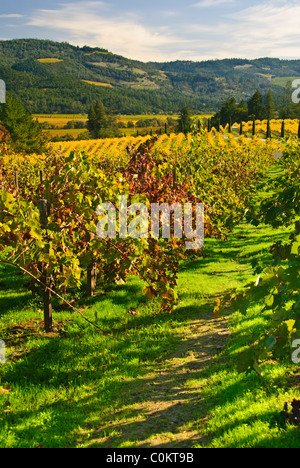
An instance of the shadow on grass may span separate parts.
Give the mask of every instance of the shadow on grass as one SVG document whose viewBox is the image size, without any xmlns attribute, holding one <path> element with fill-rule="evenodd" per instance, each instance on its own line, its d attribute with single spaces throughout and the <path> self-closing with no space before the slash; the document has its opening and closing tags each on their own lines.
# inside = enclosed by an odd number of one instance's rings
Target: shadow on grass
<svg viewBox="0 0 300 468">
<path fill-rule="evenodd" d="M 127 283 L 123 285 L 112 284 L 110 285 L 105 285 L 105 290 L 103 290 L 103 286 L 100 284 L 97 285 L 95 296 L 83 299 L 84 303 L 91 306 L 97 305 L 106 300 L 107 297 L 109 297 L 110 302 L 114 304 L 127 307 L 125 306 L 131 305 L 133 297 L 138 299 L 136 300 L 140 302 L 142 294 L 140 285 Z"/>
<path fill-rule="evenodd" d="M 1 385 L 12 385 L 9 409 L 2 418 L 6 428 L 14 435 L 14 446 L 73 447 L 81 446 L 96 447 L 118 447 L 122 446 L 143 447 L 191 447 L 196 444 L 207 446 L 214 434 L 207 435 L 205 428 L 206 421 L 219 405 L 237 401 L 246 391 L 259 389 L 261 384 L 257 376 L 249 378 L 243 375 L 233 383 L 222 382 L 218 372 L 234 367 L 233 357 L 228 358 L 223 348 L 227 342 L 229 334 L 226 325 L 226 317 L 219 321 L 213 321 L 214 293 L 207 299 L 199 300 L 196 288 L 182 294 L 183 301 L 172 315 L 157 313 L 157 307 L 149 305 L 143 297 L 140 285 L 134 282 L 121 286 L 110 286 L 106 294 L 93 297 L 84 302 L 92 307 L 89 317 L 102 310 L 101 322 L 108 332 L 113 328 L 124 341 L 118 341 L 102 336 L 79 318 L 68 325 L 64 337 L 45 338 L 37 340 L 32 338 L 26 354 L 0 368 Z M 235 271 L 227 261 L 239 253 L 248 254 L 245 247 L 253 247 L 253 238 L 246 239 L 232 238 L 228 243 L 210 242 L 208 246 L 208 257 L 184 264 L 184 275 L 205 269 L 205 275 L 222 274 Z M 263 233 L 257 240 L 258 245 L 250 255 L 256 256 L 262 242 L 273 242 L 277 234 L 273 233 L 271 237 Z M 227 420 L 219 431 L 229 431 L 238 425 L 236 420 Z M 256 421 L 275 417 L 275 411 L 255 416 Z M 238 424 L 252 424 L 254 416 L 239 419 Z M 138 307 L 138 315 L 133 316 L 126 313 L 130 307 Z M 209 389 L 211 379 L 216 387 L 212 396 Z M 4 409 L 8 396 L 0 400 L 0 407 Z M 21 399 L 14 401 L 14 388 Z M 109 308 L 118 310 L 117 316 Z M 187 296 L 191 304 L 184 302 Z"/>
<path fill-rule="evenodd" d="M 33 344 L 27 355 L 3 368 L 2 383 L 22 390 L 25 402 L 23 407 L 15 408 L 12 396 L 12 411 L 5 414 L 5 422 L 22 446 L 65 447 L 83 446 L 116 448 L 121 446 L 190 448 L 196 444 L 207 446 L 212 436 L 208 437 L 204 430 L 207 419 L 221 401 L 234 402 L 249 388 L 249 382 L 245 376 L 235 384 L 226 386 L 217 380 L 219 365 L 228 366 L 222 351 L 228 340 L 228 331 L 225 318 L 219 321 L 213 321 L 211 303 L 203 303 L 198 306 L 180 306 L 171 317 L 167 315 L 135 316 L 124 329 L 133 330 L 129 339 L 139 339 L 139 343 L 112 341 L 100 336 L 83 323 L 76 321 L 66 328 L 66 337 L 40 340 L 38 348 Z M 213 398 L 207 398 L 206 386 L 211 379 L 216 379 L 216 386 L 220 385 Z M 171 320 L 178 325 L 185 325 L 184 332 L 171 334 L 165 327 Z M 224 424 L 222 431 L 236 427 L 236 421 Z M 253 417 L 244 417 L 244 424 L 251 424 Z M 261 419 L 274 417 L 275 414 L 265 415 Z M 36 399 L 35 409 L 30 409 Z M 259 383 L 254 381 L 253 388 Z"/>
<path fill-rule="evenodd" d="M 205 347 L 196 338 L 187 340 L 183 337 L 176 336 L 177 349 L 181 342 L 183 346 L 179 353 L 177 366 L 162 374 L 154 381 L 152 376 L 148 376 L 149 369 L 154 369 L 156 363 L 163 362 L 170 349 L 174 349 L 174 344 L 163 328 L 164 322 L 168 320 L 167 316 L 159 318 L 159 324 L 156 317 L 147 317 L 145 324 L 140 316 L 134 320 L 135 328 L 142 328 L 141 337 L 149 336 L 139 343 L 110 342 L 95 336 L 91 337 L 89 330 L 81 328 L 81 333 L 71 331 L 69 337 L 48 339 L 41 340 L 37 349 L 33 348 L 21 359 L 9 364 L 1 372 L 2 382 L 8 382 L 13 388 L 20 387 L 27 400 L 41 399 L 35 410 L 16 408 L 6 414 L 5 421 L 18 439 L 22 440 L 22 446 L 68 447 L 75 446 L 80 438 L 80 431 L 72 438 L 78 427 L 89 432 L 89 428 L 93 427 L 93 434 L 89 445 L 107 446 L 126 440 L 141 441 L 161 432 L 172 432 L 190 420 L 192 413 L 196 418 L 205 416 L 205 405 L 200 403 L 197 394 L 178 390 L 183 384 L 190 372 L 202 373 L 200 369 L 183 369 L 181 363 L 181 354 L 191 349 L 196 353 L 207 353 L 202 359 L 202 366 L 206 365 L 213 342 Z M 104 444 L 94 441 L 99 435 L 117 430 L 120 435 L 117 439 L 108 437 Z M 41 427 L 41 413 L 46 413 L 52 415 Z M 177 321 L 183 316 L 182 312 L 177 314 Z M 47 394 L 47 407 L 43 401 Z M 127 422 L 133 418 L 138 418 L 135 422 Z M 199 315 L 199 308 L 192 313 Z M 16 421 L 22 421 L 22 429 Z M 39 398 L 35 393 L 39 389 Z M 146 422 L 140 421 L 146 417 Z"/>
<path fill-rule="evenodd" d="M 32 298 L 32 294 L 27 290 L 24 287 L 25 276 L 16 269 L 12 267 L 8 266 L 0 266 L 0 317 L 4 315 L 13 309 L 21 309 L 27 305 Z"/>
<path fill-rule="evenodd" d="M 69 369 L 54 376 L 51 363 L 41 362 L 33 377 L 32 368 L 36 365 L 39 351 L 27 358 L 27 363 L 18 363 L 15 370 L 15 377 L 13 385 L 28 386 L 36 385 L 42 393 L 43 387 L 47 388 L 48 397 L 52 390 L 52 402 L 48 400 L 46 408 L 42 401 L 40 407 L 35 410 L 25 409 L 6 414 L 6 424 L 13 426 L 16 421 L 22 421 L 22 425 L 16 425 L 14 431 L 22 446 L 65 447 L 83 446 L 103 448 L 115 448 L 126 445 L 136 447 L 151 447 L 190 448 L 196 444 L 207 445 L 211 438 L 203 433 L 203 428 L 207 419 L 221 401 L 234 402 L 250 387 L 246 379 L 224 389 L 220 384 L 220 391 L 211 399 L 205 399 L 201 392 L 201 386 L 205 387 L 207 380 L 215 377 L 209 366 L 213 357 L 217 355 L 216 347 L 226 340 L 226 335 L 216 338 L 216 333 L 208 333 L 201 339 L 191 338 L 182 343 L 177 350 L 177 356 L 172 355 L 172 363 L 155 376 L 148 372 L 149 360 L 144 368 L 138 363 L 123 362 L 123 377 L 119 378 L 116 372 L 121 363 L 114 363 L 105 368 L 95 370 L 95 362 L 90 370 L 73 368 L 69 357 Z M 61 341 L 53 340 L 50 344 L 44 345 L 42 356 L 49 355 L 49 361 L 62 356 Z M 251 424 L 260 420 L 269 422 L 276 417 L 276 408 L 273 412 L 268 412 L 261 416 L 249 416 L 238 420 L 240 424 Z M 235 429 L 237 422 L 233 420 L 222 425 L 222 432 Z M 187 359 L 186 350 L 193 350 L 194 359 Z M 86 390 L 80 393 L 77 388 L 82 385 Z M 86 352 L 91 354 L 94 350 L 87 347 Z M 136 358 L 143 359 L 143 352 Z M 265 442 L 261 440 L 258 445 L 263 446 Z M 283 432 L 282 444 L 286 436 Z M 245 442 L 250 443 L 250 435 Z M 255 447 L 255 439 L 251 442 Z M 45 420 L 42 424 L 42 414 Z"/>
</svg>

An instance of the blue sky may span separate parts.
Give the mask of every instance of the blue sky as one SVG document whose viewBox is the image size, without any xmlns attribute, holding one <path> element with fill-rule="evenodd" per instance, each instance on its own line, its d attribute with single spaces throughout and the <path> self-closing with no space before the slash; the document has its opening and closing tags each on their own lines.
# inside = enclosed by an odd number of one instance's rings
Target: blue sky
<svg viewBox="0 0 300 468">
<path fill-rule="evenodd" d="M 300 0 L 249 1 L 231 0 L 149 0 L 145 1 L 133 0 L 74 1 L 64 0 L 1 0 L 0 11 L 0 39 L 25 38 L 35 38 L 65 41 L 81 46 L 86 45 L 102 47 L 127 57 L 145 61 L 200 60 L 230 58 L 234 57 L 243 58 L 273 57 L 295 59 L 300 59 Z"/>
</svg>

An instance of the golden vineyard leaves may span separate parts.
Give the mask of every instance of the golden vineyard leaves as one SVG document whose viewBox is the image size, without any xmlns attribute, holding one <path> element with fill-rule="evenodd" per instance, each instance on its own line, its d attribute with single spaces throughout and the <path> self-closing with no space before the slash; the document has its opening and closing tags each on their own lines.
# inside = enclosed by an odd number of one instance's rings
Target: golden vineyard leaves
<svg viewBox="0 0 300 468">
<path fill-rule="evenodd" d="M 54 151 L 63 155 L 67 155 L 73 151 L 83 151 L 92 157 L 112 159 L 121 163 L 128 158 L 127 148 L 133 146 L 137 148 L 151 138 L 148 134 L 147 136 L 129 136 L 121 138 L 109 138 L 105 139 L 91 140 L 60 142 L 51 143 L 50 148 Z M 223 147 L 229 144 L 232 148 L 243 146 L 261 145 L 265 135 L 267 121 L 256 121 L 256 128 L 257 133 L 255 137 L 248 137 L 252 129 L 252 122 L 244 123 L 244 130 L 245 134 L 241 136 L 238 135 L 238 124 L 233 124 L 233 129 L 237 129 L 235 133 L 227 133 L 227 128 L 221 128 L 219 133 L 213 128 L 211 132 L 206 132 L 206 137 L 209 144 L 214 147 Z M 191 134 L 185 135 L 182 133 L 177 134 L 172 133 L 168 135 L 164 134 L 159 136 L 154 146 L 153 150 L 158 154 L 179 156 L 186 153 L 190 150 L 193 139 L 198 137 Z M 278 120 L 271 121 L 272 135 L 275 137 L 270 142 L 275 151 L 280 149 L 278 137 L 280 137 L 281 127 L 282 121 Z M 285 127 L 287 135 L 297 135 L 299 122 L 298 120 L 285 120 L 286 126 Z"/>
<path fill-rule="evenodd" d="M 73 151 L 83 151 L 93 160 L 98 160 L 107 159 L 119 164 L 121 167 L 128 159 L 128 148 L 133 148 L 137 149 L 150 138 L 150 135 L 136 137 L 130 136 L 119 138 L 113 138 L 90 140 L 59 142 L 53 142 L 49 144 L 49 150 L 67 157 Z M 214 128 L 209 132 L 205 131 L 206 140 L 209 146 L 217 148 L 223 148 L 229 146 L 234 149 L 245 147 L 253 148 L 265 145 L 265 134 L 267 126 L 267 121 L 256 121 L 256 134 L 254 138 L 251 134 L 253 122 L 243 122 L 243 128 L 244 134 L 238 136 L 239 124 L 235 123 L 232 127 L 233 133 L 228 133 L 228 128 L 221 127 L 219 133 Z M 188 153 L 195 138 L 201 138 L 200 134 L 196 135 L 179 133 L 180 134 L 173 133 L 158 136 L 153 151 L 158 155 L 170 156 L 175 160 Z M 282 120 L 271 120 L 272 139 L 268 141 L 269 146 L 275 151 L 280 151 L 282 139 L 280 139 Z M 7 157 L 10 161 L 14 160 L 16 166 L 23 162 L 35 164 L 44 160 L 46 155 L 36 155 L 24 156 L 19 154 L 9 155 Z M 299 119 L 293 120 L 285 120 L 285 126 L 286 136 L 294 136 L 298 135 Z"/>
</svg>

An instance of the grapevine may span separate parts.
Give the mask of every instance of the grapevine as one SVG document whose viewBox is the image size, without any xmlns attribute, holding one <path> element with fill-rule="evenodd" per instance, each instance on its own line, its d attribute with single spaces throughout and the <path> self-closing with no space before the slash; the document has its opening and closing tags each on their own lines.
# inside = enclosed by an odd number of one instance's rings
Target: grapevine
<svg viewBox="0 0 300 468">
<path fill-rule="evenodd" d="M 87 269 L 95 267 L 99 282 L 125 282 L 130 274 L 138 275 L 145 283 L 144 293 L 151 299 L 160 298 L 162 311 L 172 311 L 178 300 L 176 288 L 180 260 L 187 256 L 184 239 L 143 239 L 101 239 L 96 236 L 97 208 L 102 202 L 110 202 L 118 209 L 119 195 L 125 195 L 131 200 L 149 203 L 205 203 L 205 236 L 225 238 L 234 225 L 241 219 L 260 180 L 273 162 L 273 146 L 260 141 L 246 142 L 242 139 L 223 138 L 223 145 L 218 147 L 205 132 L 199 134 L 162 136 L 151 139 L 142 136 L 137 139 L 110 139 L 85 142 L 92 153 L 76 150 L 65 156 L 64 151 L 51 149 L 47 155 L 26 157 L 2 152 L 0 160 L 1 179 L 0 186 L 0 247 L 6 260 L 27 271 L 31 277 L 49 279 L 53 291 L 62 294 L 73 288 L 80 288 L 85 280 Z M 47 208 L 46 220 L 41 224 L 40 200 L 45 200 Z M 103 154 L 97 149 L 93 152 L 94 145 L 102 145 Z M 18 176 L 18 187 L 14 183 L 16 172 Z"/>
</svg>

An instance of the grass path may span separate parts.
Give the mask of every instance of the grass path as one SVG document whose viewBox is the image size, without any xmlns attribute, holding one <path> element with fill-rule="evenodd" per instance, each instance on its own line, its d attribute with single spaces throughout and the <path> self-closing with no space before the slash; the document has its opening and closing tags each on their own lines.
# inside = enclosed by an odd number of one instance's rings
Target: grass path
<svg viewBox="0 0 300 468">
<path fill-rule="evenodd" d="M 255 227 L 243 224 L 235 229 L 228 241 L 206 240 L 205 257 L 182 264 L 179 279 L 180 303 L 173 314 L 158 314 L 157 304 L 146 300 L 142 293 L 142 284 L 133 277 L 124 287 L 115 285 L 98 291 L 98 296 L 85 301 L 87 317 L 126 341 L 117 341 L 100 334 L 81 318 L 61 309 L 60 304 L 54 303 L 55 331 L 50 334 L 43 333 L 41 304 L 38 299 L 33 299 L 23 286 L 24 278 L 7 267 L 0 269 L 0 339 L 5 339 L 8 361 L 0 367 L 0 447 L 186 447 L 300 447 L 300 433 L 289 427 L 283 428 L 278 418 L 285 402 L 299 396 L 298 384 L 299 380 L 298 370 L 286 364 L 266 367 L 264 380 L 253 373 L 249 375 L 239 374 L 236 369 L 237 355 L 263 330 L 266 320 L 259 304 L 254 304 L 247 317 L 230 309 L 218 320 L 214 320 L 213 312 L 216 300 L 231 290 L 242 288 L 250 280 L 255 279 L 251 265 L 253 258 L 264 262 L 269 256 L 268 249 L 276 240 L 288 238 L 289 233 L 284 230 L 273 230 L 266 226 Z"/>
<path fill-rule="evenodd" d="M 228 401 L 221 394 L 224 375 L 224 370 L 238 382 L 248 379 L 238 375 L 234 368 L 233 362 L 226 350 L 232 331 L 230 310 L 218 320 L 214 320 L 213 313 L 216 298 L 222 296 L 232 289 L 241 287 L 250 279 L 254 279 L 249 261 L 256 256 L 269 255 L 261 252 L 266 246 L 271 245 L 276 237 L 280 236 L 279 231 L 270 233 L 266 227 L 258 229 L 245 225 L 237 230 L 226 244 L 214 240 L 208 241 L 206 247 L 207 257 L 186 265 L 180 274 L 179 287 L 182 302 L 173 315 L 174 323 L 180 324 L 177 334 L 177 341 L 167 353 L 166 358 L 151 363 L 144 374 L 139 376 L 131 385 L 124 387 L 124 393 L 121 398 L 126 404 L 109 411 L 86 445 L 93 447 L 179 447 L 209 446 L 215 435 L 207 429 L 207 422 L 212 419 L 213 408 Z M 240 396 L 238 389 L 230 398 L 242 398 L 244 389 L 242 383 Z"/>
<path fill-rule="evenodd" d="M 187 336 L 176 348 L 169 357 L 136 382 L 130 392 L 126 391 L 127 404 L 119 411 L 108 414 L 106 419 L 93 435 L 87 446 L 108 447 L 115 445 L 141 447 L 190 447 L 197 443 L 202 442 L 203 435 L 199 431 L 199 424 L 207 418 L 207 406 L 198 386 L 194 388 L 189 386 L 189 382 L 196 380 L 201 380 L 201 376 L 210 364 L 213 357 L 225 344 L 228 334 L 228 330 L 223 323 L 215 324 L 210 313 L 198 320 L 192 320 L 189 325 L 190 331 L 186 330 Z"/>
</svg>

